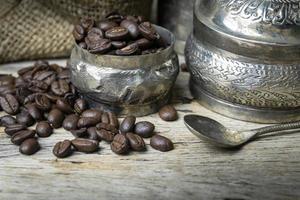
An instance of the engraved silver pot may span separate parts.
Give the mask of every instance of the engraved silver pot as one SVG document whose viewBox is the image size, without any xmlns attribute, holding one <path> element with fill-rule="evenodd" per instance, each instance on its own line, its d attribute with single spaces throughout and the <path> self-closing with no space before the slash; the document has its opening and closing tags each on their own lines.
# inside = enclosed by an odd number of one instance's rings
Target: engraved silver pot
<svg viewBox="0 0 300 200">
<path fill-rule="evenodd" d="M 155 26 L 160 35 L 168 42 L 169 46 L 160 52 L 152 54 L 125 57 L 123 56 L 101 55 L 92 54 L 76 45 L 72 51 L 70 60 L 71 70 L 71 78 L 72 82 L 78 89 L 83 97 L 94 107 L 100 107 L 105 110 L 111 110 L 121 115 L 129 115 L 142 116 L 156 112 L 162 106 L 167 103 L 171 94 L 171 90 L 177 77 L 179 70 L 178 58 L 174 50 L 174 45 L 175 39 L 172 33 L 161 27 Z"/>
<path fill-rule="evenodd" d="M 190 88 L 194 96 L 206 107 L 227 116 L 238 119 L 263 123 L 274 123 L 300 120 L 300 0 L 196 0 L 194 10 L 194 29 L 187 42 L 185 51 L 186 61 L 191 73 Z"/>
</svg>

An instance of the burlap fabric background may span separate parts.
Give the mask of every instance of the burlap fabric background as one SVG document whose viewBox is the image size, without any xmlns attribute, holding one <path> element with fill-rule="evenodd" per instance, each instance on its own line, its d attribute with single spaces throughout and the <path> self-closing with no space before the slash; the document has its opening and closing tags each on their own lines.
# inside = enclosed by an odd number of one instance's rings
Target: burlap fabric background
<svg viewBox="0 0 300 200">
<path fill-rule="evenodd" d="M 29 60 L 47 58 L 53 58 L 69 56 L 73 43 L 72 33 L 73 25 L 80 16 L 91 16 L 97 19 L 101 18 L 111 11 L 118 10 L 122 13 L 143 15 L 149 17 L 151 10 L 151 6 L 152 0 L 1 0 L 0 5 L 0 63 L 22 60 Z"/>
</svg>

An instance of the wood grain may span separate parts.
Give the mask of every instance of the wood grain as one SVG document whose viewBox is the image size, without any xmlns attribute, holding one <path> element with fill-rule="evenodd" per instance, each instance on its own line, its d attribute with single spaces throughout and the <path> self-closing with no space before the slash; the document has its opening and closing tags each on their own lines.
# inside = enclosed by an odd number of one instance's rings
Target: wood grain
<svg viewBox="0 0 300 200">
<path fill-rule="evenodd" d="M 213 147 L 201 141 L 189 132 L 183 123 L 183 115 L 191 113 L 195 113 L 216 119 L 230 128 L 241 130 L 251 128 L 261 127 L 261 125 L 233 120 L 214 113 L 204 108 L 194 101 L 188 104 L 182 102 L 182 96 L 191 98 L 187 89 L 188 73 L 181 73 L 174 89 L 175 93 L 173 101 L 179 113 L 179 120 L 175 122 L 164 122 L 155 114 L 145 117 L 138 118 L 138 121 L 148 120 L 156 124 L 156 132 L 172 139 L 175 144 L 175 150 L 165 153 L 158 152 L 149 146 L 149 140 L 146 140 L 148 151 L 144 153 L 132 153 L 128 156 L 119 156 L 112 153 L 107 143 L 101 141 L 99 153 L 92 154 L 76 153 L 67 159 L 58 159 L 52 155 L 52 148 L 55 143 L 66 138 L 72 138 L 71 134 L 61 129 L 57 130 L 51 137 L 39 139 L 42 149 L 36 154 L 32 156 L 19 155 L 18 147 L 13 145 L 4 133 L 1 127 L 0 132 L 0 200 L 13 199 L 53 199 L 58 200 L 71 199 L 75 200 L 110 199 L 190 199 L 286 199 L 296 200 L 300 198 L 300 131 L 265 137 L 248 144 L 239 150 L 234 151 L 222 150 Z M 0 73 L 9 73 L 15 71 L 20 67 L 29 63 L 0 65 Z M 60 64 L 65 61 L 53 61 Z"/>
</svg>

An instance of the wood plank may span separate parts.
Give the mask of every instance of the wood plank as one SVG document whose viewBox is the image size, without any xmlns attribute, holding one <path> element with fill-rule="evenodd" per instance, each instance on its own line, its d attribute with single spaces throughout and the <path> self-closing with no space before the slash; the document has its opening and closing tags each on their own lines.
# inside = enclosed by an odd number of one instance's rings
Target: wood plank
<svg viewBox="0 0 300 200">
<path fill-rule="evenodd" d="M 300 131 L 279 135 L 264 137 L 247 145 L 236 151 L 220 150 L 201 141 L 189 132 L 183 123 L 183 115 L 190 113 L 196 113 L 213 118 L 231 128 L 240 130 L 251 128 L 261 127 L 261 125 L 233 120 L 214 113 L 204 108 L 194 101 L 189 104 L 182 104 L 180 96 L 191 97 L 187 89 L 188 73 L 181 73 L 174 89 L 175 93 L 174 98 L 175 105 L 179 113 L 179 120 L 175 122 L 165 122 L 158 118 L 157 114 L 139 118 L 138 121 L 148 120 L 156 124 L 156 132 L 172 139 L 175 144 L 175 150 L 165 153 L 158 152 L 149 146 L 149 139 L 146 140 L 148 151 L 143 153 L 134 152 L 127 156 L 119 156 L 112 153 L 108 144 L 104 142 L 100 143 L 101 148 L 99 152 L 94 154 L 88 154 L 76 153 L 67 159 L 58 159 L 51 153 L 53 145 L 58 141 L 68 138 L 73 138 L 71 134 L 61 129 L 57 130 L 51 137 L 39 139 L 42 149 L 36 154 L 32 156 L 19 155 L 18 148 L 10 143 L 9 139 L 4 133 L 1 127 L 0 132 L 0 199 L 72 199 L 76 200 L 89 199 L 173 199 L 270 199 L 300 199 Z M 0 65 L 0 74 L 14 71 L 25 64 Z M 65 61 L 53 61 L 60 64 Z"/>
</svg>

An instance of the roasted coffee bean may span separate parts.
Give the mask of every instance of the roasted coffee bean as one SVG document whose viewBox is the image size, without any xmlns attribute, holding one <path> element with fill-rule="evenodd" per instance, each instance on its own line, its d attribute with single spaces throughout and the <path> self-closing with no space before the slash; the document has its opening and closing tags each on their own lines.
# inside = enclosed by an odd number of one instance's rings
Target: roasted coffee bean
<svg viewBox="0 0 300 200">
<path fill-rule="evenodd" d="M 38 71 L 38 72 L 34 74 L 33 79 L 40 81 L 42 81 L 46 83 L 47 85 L 51 85 L 52 82 L 55 81 L 56 77 L 56 73 L 54 71 L 44 70 L 42 71 Z"/>
<path fill-rule="evenodd" d="M 109 124 L 110 123 L 108 114 L 105 112 L 103 114 L 102 112 L 101 118 L 101 122 L 104 123 Z"/>
<path fill-rule="evenodd" d="M 37 108 L 43 111 L 47 111 L 50 110 L 52 104 L 51 103 L 49 99 L 46 95 L 42 94 L 37 94 L 35 97 L 35 104 Z"/>
<path fill-rule="evenodd" d="M 178 119 L 178 115 L 177 112 L 173 106 L 169 105 L 167 105 L 163 106 L 159 111 L 159 114 L 160 118 L 164 120 L 165 121 L 174 121 Z"/>
<path fill-rule="evenodd" d="M 57 100 L 61 98 L 61 97 L 51 94 L 47 93 L 48 94 L 45 94 L 48 99 L 53 103 L 56 103 Z"/>
<path fill-rule="evenodd" d="M 22 142 L 22 143 L 19 148 L 20 153 L 27 155 L 31 155 L 37 152 L 40 148 L 40 146 L 36 138 L 29 138 Z"/>
<path fill-rule="evenodd" d="M 0 74 L 0 86 L 9 85 L 13 85 L 15 84 L 15 80 L 16 78 L 9 74 Z"/>
<path fill-rule="evenodd" d="M 101 140 L 98 136 L 97 131 L 98 131 L 96 127 L 89 127 L 87 130 L 87 138 L 93 140 Z"/>
<path fill-rule="evenodd" d="M 30 115 L 32 116 L 34 120 L 39 121 L 43 120 L 43 114 L 41 110 L 39 110 L 35 104 L 28 104 L 30 105 L 26 105 L 27 110 Z"/>
<path fill-rule="evenodd" d="M 142 39 L 138 39 L 138 40 L 134 42 L 137 44 L 138 48 L 142 50 L 149 49 L 153 44 L 153 42 L 145 38 L 140 38 Z"/>
<path fill-rule="evenodd" d="M 75 130 L 77 129 L 77 125 L 79 118 L 79 116 L 75 114 L 71 114 L 69 115 L 64 119 L 63 124 L 64 125 L 62 125 L 64 129 L 69 130 Z"/>
<path fill-rule="evenodd" d="M 136 43 L 132 43 L 121 49 L 116 50 L 116 55 L 122 56 L 126 56 L 138 54 L 139 53 L 139 49 Z"/>
<path fill-rule="evenodd" d="M 62 70 L 62 71 L 58 73 L 57 78 L 60 79 L 70 79 L 71 77 L 70 78 L 71 74 L 69 69 L 66 69 Z"/>
<path fill-rule="evenodd" d="M 76 100 L 74 105 L 74 109 L 76 113 L 80 114 L 88 108 L 88 106 L 87 102 L 83 99 L 80 98 Z"/>
<path fill-rule="evenodd" d="M 163 136 L 159 135 L 155 135 L 150 139 L 150 143 L 151 147 L 157 150 L 164 152 L 172 150 L 174 148 L 173 144 L 171 140 Z"/>
<path fill-rule="evenodd" d="M 115 132 L 109 131 L 104 129 L 100 129 L 100 131 L 98 128 L 97 132 L 98 138 L 107 142 L 112 142 L 114 137 L 116 134 Z"/>
<path fill-rule="evenodd" d="M 105 21 L 101 21 L 98 25 L 98 26 L 101 30 L 105 32 L 110 29 L 118 26 L 118 24 L 116 22 L 108 20 L 103 20 Z"/>
<path fill-rule="evenodd" d="M 16 88 L 21 87 L 27 84 L 25 80 L 24 81 L 23 77 L 20 76 L 16 78 L 15 83 L 15 87 L 18 87 Z"/>
<path fill-rule="evenodd" d="M 110 29 L 105 32 L 105 37 L 111 40 L 126 40 L 128 38 L 129 34 L 129 33 L 128 29 L 127 29 L 123 27 L 117 26 L 119 27 L 114 27 Z"/>
<path fill-rule="evenodd" d="M 134 130 L 135 120 L 136 122 L 136 117 L 134 116 L 129 116 L 125 117 L 120 126 L 120 129 L 121 133 L 125 133 L 132 132 Z"/>
<path fill-rule="evenodd" d="M 113 133 L 117 134 L 119 133 L 118 129 L 114 126 L 110 124 L 102 123 L 98 123 L 96 126 L 96 127 L 98 130 L 105 129 L 105 130 L 113 132 Z"/>
<path fill-rule="evenodd" d="M 78 121 L 77 126 L 80 128 L 85 127 L 89 127 L 94 126 L 101 121 L 100 120 L 100 119 L 95 118 L 91 117 L 81 117 Z"/>
<path fill-rule="evenodd" d="M 0 95 L 4 96 L 8 94 L 15 94 L 16 90 L 14 86 L 12 85 L 2 85 L 4 86 L 0 86 Z"/>
<path fill-rule="evenodd" d="M 48 117 L 48 121 L 52 126 L 53 128 L 57 128 L 56 129 L 61 127 L 64 119 L 64 114 L 58 109 L 52 109 L 49 114 Z"/>
<path fill-rule="evenodd" d="M 25 104 L 24 102 L 27 97 L 33 94 L 32 93 L 26 86 L 21 86 L 17 88 L 16 91 L 16 97 L 19 102 Z"/>
<path fill-rule="evenodd" d="M 10 125 L 16 124 L 17 123 L 15 118 L 13 116 L 9 115 L 5 115 L 5 116 L 0 117 L 0 126 L 2 126 L 6 127 Z"/>
<path fill-rule="evenodd" d="M 85 33 L 84 28 L 80 25 L 75 25 L 72 33 L 74 38 L 75 38 L 76 41 L 80 41 L 83 40 L 84 36 L 85 38 Z"/>
<path fill-rule="evenodd" d="M 79 138 L 87 136 L 87 128 L 79 128 L 81 129 L 71 130 L 70 131 L 74 137 L 79 137 Z"/>
<path fill-rule="evenodd" d="M 26 104 L 35 102 L 35 97 L 41 93 L 34 93 L 32 94 L 31 94 L 26 97 L 25 98 L 23 102 L 23 105 L 27 105 Z"/>
<path fill-rule="evenodd" d="M 155 40 L 160 38 L 160 37 L 156 30 L 152 25 L 150 22 L 145 22 L 141 23 L 138 27 L 140 31 L 140 32 L 143 36 L 144 37 L 149 40 Z"/>
<path fill-rule="evenodd" d="M 136 39 L 139 35 L 140 34 L 138 26 L 139 25 L 135 22 L 134 21 L 125 19 L 125 20 L 122 21 L 120 25 L 122 27 L 126 28 L 128 30 L 129 34 L 130 35 L 132 39 Z"/>
<path fill-rule="evenodd" d="M 47 91 L 49 86 L 48 84 L 42 81 L 35 80 L 31 80 L 29 83 L 28 88 L 30 91 L 37 93 L 43 93 Z"/>
<path fill-rule="evenodd" d="M 109 121 L 111 125 L 117 128 L 119 128 L 119 122 L 117 117 L 114 112 L 108 112 Z"/>
<path fill-rule="evenodd" d="M 19 70 L 17 72 L 19 76 L 22 76 L 28 72 L 32 71 L 34 68 L 34 66 L 28 66 L 30 67 L 26 67 L 22 68 Z"/>
<path fill-rule="evenodd" d="M 11 136 L 17 132 L 22 131 L 20 130 L 24 130 L 28 127 L 23 124 L 10 124 L 12 125 L 7 125 L 5 129 L 6 130 L 4 130 L 7 135 Z"/>
<path fill-rule="evenodd" d="M 11 138 L 11 142 L 16 145 L 20 145 L 23 141 L 29 138 L 33 138 L 35 135 L 35 131 L 33 130 L 23 130 L 16 132 Z"/>
<path fill-rule="evenodd" d="M 86 111 L 82 112 L 81 117 L 89 117 L 99 119 L 97 120 L 101 121 L 102 112 L 98 110 L 94 109 L 87 109 L 89 110 L 84 110 Z"/>
<path fill-rule="evenodd" d="M 64 158 L 69 156 L 73 153 L 72 144 L 70 140 L 66 140 L 56 143 L 53 149 L 53 153 L 56 157 L 60 158 Z"/>
<path fill-rule="evenodd" d="M 5 96 L 1 97 L 0 98 L 0 104 L 3 110 L 7 113 L 13 115 L 17 114 L 19 111 L 19 103 L 15 96 L 11 94 L 6 94 Z"/>
<path fill-rule="evenodd" d="M 69 92 L 71 93 L 67 93 L 65 94 L 63 99 L 72 107 L 73 107 L 76 99 L 78 98 L 76 94 L 75 93 L 77 92 L 73 93 Z"/>
<path fill-rule="evenodd" d="M 104 35 L 101 29 L 97 28 L 93 27 L 95 28 L 91 28 L 88 33 L 88 35 L 94 35 L 98 37 L 103 38 L 103 34 Z"/>
<path fill-rule="evenodd" d="M 42 121 L 38 123 L 36 127 L 36 132 L 39 137 L 48 137 L 53 133 L 53 129 L 50 124 L 46 121 Z"/>
<path fill-rule="evenodd" d="M 83 28 L 85 31 L 86 32 L 87 32 L 94 26 L 95 22 L 92 18 L 88 17 L 85 17 L 80 20 L 80 24 Z"/>
<path fill-rule="evenodd" d="M 107 14 L 105 18 L 111 21 L 113 21 L 117 23 L 120 23 L 124 18 L 123 16 L 116 11 L 112 12 L 108 14 Z"/>
<path fill-rule="evenodd" d="M 120 49 L 126 46 L 127 43 L 124 41 L 112 41 L 111 43 L 114 48 L 119 49 Z"/>
<path fill-rule="evenodd" d="M 16 120 L 19 124 L 23 124 L 28 127 L 33 125 L 34 123 L 35 125 L 35 120 L 33 118 L 27 110 L 22 110 L 21 112 L 16 115 Z"/>
<path fill-rule="evenodd" d="M 98 53 L 103 54 L 111 50 L 112 46 L 111 41 L 107 39 L 103 39 L 99 40 L 89 45 L 88 43 L 88 48 L 89 52 L 94 53 Z"/>
<path fill-rule="evenodd" d="M 126 138 L 128 139 L 131 149 L 133 149 L 135 151 L 142 151 L 146 150 L 146 146 L 144 141 L 143 138 L 136 134 L 130 133 L 131 132 L 127 133 L 126 134 Z"/>
<path fill-rule="evenodd" d="M 64 99 L 58 99 L 56 102 L 56 108 L 62 111 L 63 113 L 68 114 L 73 113 L 73 110 L 70 104 Z"/>
<path fill-rule="evenodd" d="M 144 138 L 148 138 L 152 136 L 155 133 L 153 132 L 155 127 L 151 122 L 146 121 L 142 121 L 137 123 L 136 124 L 134 128 L 134 133 L 138 134 L 139 135 Z"/>
<path fill-rule="evenodd" d="M 111 149 L 114 153 L 119 154 L 125 154 L 129 152 L 130 147 L 128 139 L 123 135 L 121 134 L 117 134 L 114 138 L 111 144 Z"/>
<path fill-rule="evenodd" d="M 80 138 L 76 138 L 71 141 L 73 146 L 74 146 L 76 150 L 81 152 L 88 153 L 92 153 L 98 150 L 99 146 L 99 142 L 95 140 L 86 139 Z"/>
<path fill-rule="evenodd" d="M 54 81 L 51 85 L 51 90 L 54 94 L 59 96 L 63 96 L 70 91 L 70 89 L 69 85 L 67 81 L 63 79 L 59 79 L 58 81 Z"/>
</svg>

